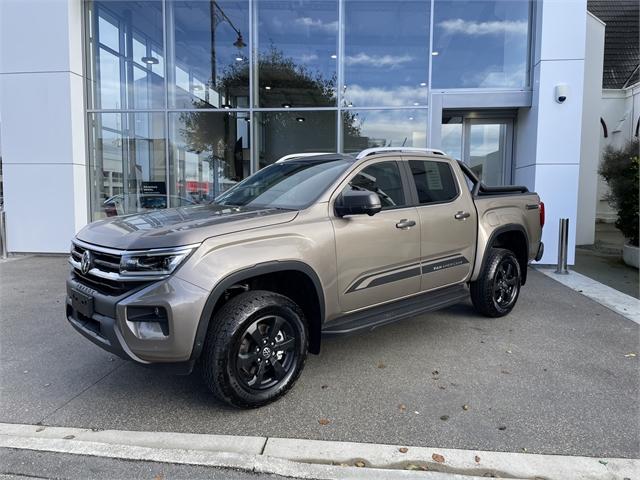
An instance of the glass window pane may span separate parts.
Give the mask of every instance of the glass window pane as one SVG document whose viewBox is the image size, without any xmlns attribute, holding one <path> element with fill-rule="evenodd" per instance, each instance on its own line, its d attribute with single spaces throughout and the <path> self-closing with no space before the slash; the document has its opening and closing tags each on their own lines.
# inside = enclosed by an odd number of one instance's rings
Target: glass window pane
<svg viewBox="0 0 640 480">
<path fill-rule="evenodd" d="M 345 106 L 398 106 L 427 105 L 429 62 L 428 48 L 429 44 L 430 1 L 366 0 L 345 0 L 345 45 L 343 102 Z"/>
<path fill-rule="evenodd" d="M 454 199 L 458 194 L 457 186 L 451 168 L 447 163 L 431 161 L 410 161 L 409 163 L 418 194 L 419 203 L 424 204 L 446 202 Z"/>
<path fill-rule="evenodd" d="M 463 118 L 459 116 L 448 116 L 443 116 L 441 131 L 441 149 L 446 153 L 454 158 L 459 160 L 462 159 L 462 142 Z"/>
<path fill-rule="evenodd" d="M 294 153 L 315 152 L 325 152 L 329 153 L 337 151 L 336 136 L 336 111 L 286 111 L 284 112 L 264 112 L 256 114 L 257 132 L 259 138 L 258 151 L 260 168 L 275 162 L 283 156 Z"/>
<path fill-rule="evenodd" d="M 426 147 L 427 121 L 427 109 L 403 109 L 401 110 L 351 110 L 343 111 L 343 126 L 344 152 L 354 152 L 373 147 Z"/>
<path fill-rule="evenodd" d="M 210 202 L 218 195 L 237 183 L 249 174 L 250 142 L 249 113 L 217 112 L 194 112 L 173 113 L 169 114 L 170 144 L 170 182 L 171 206 Z"/>
<path fill-rule="evenodd" d="M 133 1 L 118 1 L 96 0 L 93 4 L 93 16 L 99 45 L 93 45 L 93 68 L 96 73 L 96 81 L 92 83 L 94 108 L 103 109 L 124 108 L 128 109 L 141 108 L 161 108 L 165 105 L 162 4 L 159 0 Z"/>
<path fill-rule="evenodd" d="M 175 60 L 170 64 L 174 70 L 175 82 L 171 87 L 171 105 L 177 108 L 210 108 L 249 107 L 249 50 L 248 46 L 249 26 L 249 0 L 229 0 L 207 1 L 200 0 L 178 1 L 167 2 L 168 15 L 168 27 L 172 32 Z"/>
<path fill-rule="evenodd" d="M 166 207 L 166 164 L 164 130 L 164 115 L 157 113 L 95 113 L 88 116 L 91 130 L 90 169 L 92 220 L 107 217 Z"/>
<path fill-rule="evenodd" d="M 471 168 L 482 181 L 488 185 L 502 185 L 504 182 L 504 170 L 505 150 L 506 124 L 495 123 L 497 124 L 473 124 L 469 126 L 469 157 L 468 162 Z"/>
<path fill-rule="evenodd" d="M 529 26 L 530 2 L 526 0 L 434 0 L 434 34 L 432 88 L 466 88 L 489 87 L 522 88 L 528 84 Z"/>
<path fill-rule="evenodd" d="M 338 15 L 338 2 L 334 0 L 298 0 L 292 1 L 270 0 L 261 0 L 257 2 L 258 56 L 259 64 L 257 68 L 259 107 L 287 107 L 335 106 L 336 100 Z"/>
<path fill-rule="evenodd" d="M 375 193 L 379 196 L 383 210 L 385 209 L 401 207 L 407 205 L 398 164 L 393 160 L 388 162 L 381 162 L 367 167 L 351 179 L 346 189 L 361 190 L 368 190 Z"/>
</svg>

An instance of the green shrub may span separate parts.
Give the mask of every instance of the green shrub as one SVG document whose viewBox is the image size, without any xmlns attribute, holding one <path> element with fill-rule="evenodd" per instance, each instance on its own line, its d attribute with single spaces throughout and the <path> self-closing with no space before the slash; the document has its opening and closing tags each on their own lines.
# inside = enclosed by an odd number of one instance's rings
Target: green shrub
<svg viewBox="0 0 640 480">
<path fill-rule="evenodd" d="M 615 225 L 629 241 L 630 245 L 639 246 L 639 238 L 639 144 L 638 139 L 633 139 L 622 150 L 615 150 L 609 146 L 605 151 L 599 172 L 608 183 L 610 190 L 608 201 L 617 211 L 617 219 Z"/>
</svg>

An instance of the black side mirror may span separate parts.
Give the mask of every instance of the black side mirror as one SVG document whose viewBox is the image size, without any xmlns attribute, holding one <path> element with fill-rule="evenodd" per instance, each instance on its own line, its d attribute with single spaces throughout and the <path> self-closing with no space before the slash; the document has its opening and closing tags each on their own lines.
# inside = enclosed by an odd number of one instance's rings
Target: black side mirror
<svg viewBox="0 0 640 480">
<path fill-rule="evenodd" d="M 379 196 L 375 193 L 370 191 L 350 190 L 346 190 L 335 203 L 335 208 L 336 214 L 340 217 L 348 215 L 354 215 L 365 214 L 372 216 L 381 211 L 382 208 Z"/>
</svg>

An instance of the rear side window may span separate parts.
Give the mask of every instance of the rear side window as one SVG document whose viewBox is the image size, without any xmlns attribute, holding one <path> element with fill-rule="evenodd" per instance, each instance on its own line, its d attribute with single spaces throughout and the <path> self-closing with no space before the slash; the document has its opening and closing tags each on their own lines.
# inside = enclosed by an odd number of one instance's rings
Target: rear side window
<svg viewBox="0 0 640 480">
<path fill-rule="evenodd" d="M 405 196 L 398 164 L 394 161 L 375 163 L 365 168 L 352 178 L 347 188 L 358 190 L 368 190 L 377 193 L 380 198 L 382 207 L 384 209 L 394 208 L 406 206 Z"/>
<path fill-rule="evenodd" d="M 425 204 L 447 202 L 452 200 L 457 197 L 458 191 L 455 179 L 451 168 L 448 164 L 444 162 L 410 160 L 409 164 L 416 187 L 420 204 Z"/>
</svg>

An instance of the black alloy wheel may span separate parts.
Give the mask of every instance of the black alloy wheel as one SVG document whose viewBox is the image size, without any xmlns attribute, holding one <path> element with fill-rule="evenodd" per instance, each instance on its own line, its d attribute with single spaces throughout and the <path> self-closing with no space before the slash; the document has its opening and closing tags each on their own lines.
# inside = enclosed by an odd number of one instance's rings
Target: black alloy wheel
<svg viewBox="0 0 640 480">
<path fill-rule="evenodd" d="M 286 379 L 294 369 L 297 361 L 295 331 L 292 325 L 283 317 L 276 315 L 270 315 L 259 318 L 249 325 L 241 335 L 236 349 L 235 366 L 239 381 L 249 390 L 263 390 L 270 389 Z"/>
<path fill-rule="evenodd" d="M 519 283 L 519 267 L 516 260 L 511 256 L 507 256 L 502 259 L 497 268 L 493 284 L 493 299 L 500 309 L 507 309 L 514 301 L 518 293 Z"/>
<path fill-rule="evenodd" d="M 489 317 L 500 317 L 508 314 L 514 307 L 518 298 L 522 280 L 520 263 L 512 251 L 502 248 L 490 248 L 486 255 L 483 265 L 477 280 L 470 283 L 470 292 L 473 305 L 478 312 Z"/>
<path fill-rule="evenodd" d="M 211 320 L 201 358 L 203 378 L 208 387 L 217 398 L 231 405 L 242 408 L 256 408 L 274 401 L 282 396 L 294 385 L 304 366 L 308 347 L 308 331 L 304 313 L 297 304 L 285 296 L 269 291 L 254 290 L 239 294 L 224 304 Z"/>
</svg>

